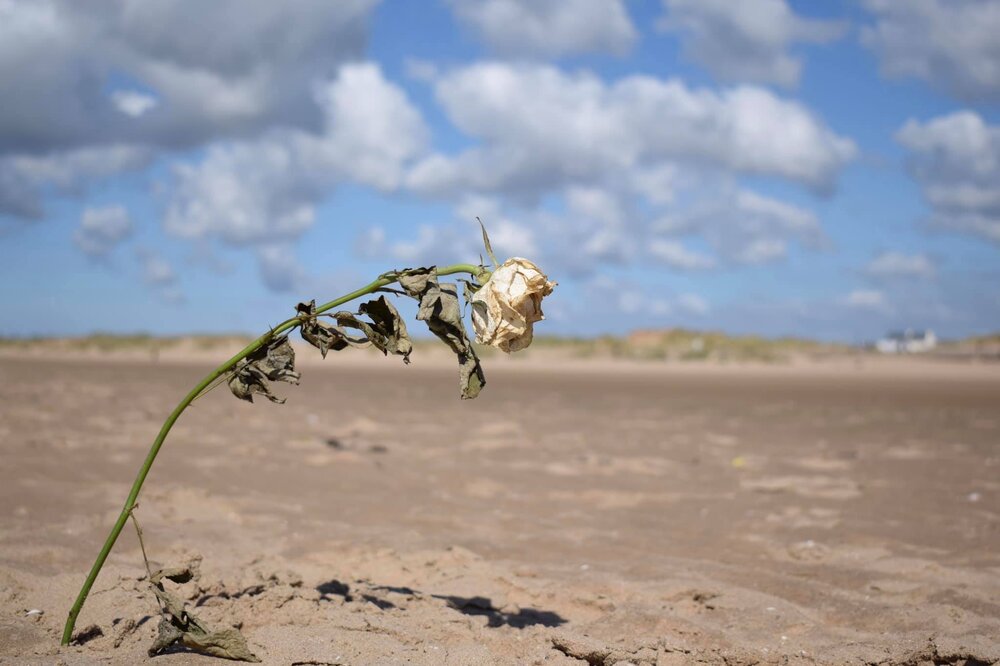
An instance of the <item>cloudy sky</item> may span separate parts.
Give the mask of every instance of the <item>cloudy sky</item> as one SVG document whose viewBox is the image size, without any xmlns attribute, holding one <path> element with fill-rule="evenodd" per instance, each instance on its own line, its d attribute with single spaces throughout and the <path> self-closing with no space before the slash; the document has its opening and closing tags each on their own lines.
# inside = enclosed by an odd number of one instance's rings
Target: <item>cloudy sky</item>
<svg viewBox="0 0 1000 666">
<path fill-rule="evenodd" d="M 531 257 L 559 282 L 543 332 L 586 335 L 671 326 L 862 341 L 895 327 L 930 327 L 949 337 L 1000 330 L 1000 4 L 1000 0 L 849 0 L 818 3 L 787 0 L 360 0 L 155 0 L 0 0 L 0 335 L 130 332 L 259 331 L 291 314 L 298 299 L 329 300 L 391 268 L 479 260 L 478 215 L 487 223 L 498 254 Z"/>
</svg>

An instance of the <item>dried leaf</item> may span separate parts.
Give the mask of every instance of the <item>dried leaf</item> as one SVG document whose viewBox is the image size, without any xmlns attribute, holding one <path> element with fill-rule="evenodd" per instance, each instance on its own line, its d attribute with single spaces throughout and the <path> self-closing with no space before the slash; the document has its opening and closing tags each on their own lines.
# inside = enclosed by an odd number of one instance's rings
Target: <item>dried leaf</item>
<svg viewBox="0 0 1000 666">
<path fill-rule="evenodd" d="M 230 627 L 202 634 L 194 631 L 182 633 L 180 641 L 185 647 L 204 654 L 221 658 L 251 662 L 257 662 L 261 661 L 250 651 L 243 635 L 235 628 Z"/>
<path fill-rule="evenodd" d="M 297 385 L 301 375 L 294 370 L 295 353 L 286 336 L 282 336 L 261 347 L 239 363 L 233 371 L 229 381 L 229 386 L 233 394 L 238 398 L 253 402 L 253 394 L 262 394 L 274 403 L 284 404 L 286 400 L 271 393 L 267 381 L 281 381 Z"/>
<path fill-rule="evenodd" d="M 303 339 L 319 348 L 324 357 L 329 349 L 338 351 L 349 346 L 363 347 L 371 344 L 385 353 L 391 353 L 403 356 L 405 362 L 409 364 L 409 355 L 412 349 L 405 324 L 393 305 L 382 296 L 378 299 L 361 305 L 359 313 L 343 311 L 327 315 L 337 321 L 339 326 L 330 325 L 317 320 L 314 300 L 307 304 L 300 303 L 297 307 L 298 313 L 308 315 L 301 328 Z M 362 332 L 363 337 L 352 337 L 341 327 L 352 328 Z M 373 321 L 369 322 L 358 318 L 358 314 L 367 314 Z"/>
<path fill-rule="evenodd" d="M 148 656 L 154 656 L 167 649 L 182 638 L 184 633 L 178 629 L 168 620 L 164 617 L 161 617 L 158 627 L 158 631 L 153 643 L 148 650 Z"/>
<path fill-rule="evenodd" d="M 183 601 L 175 595 L 165 590 L 163 584 L 164 579 L 180 583 L 189 581 L 198 576 L 197 568 L 189 564 L 188 568 L 162 569 L 153 574 L 150 578 L 151 587 L 160 604 L 162 614 L 157 635 L 148 651 L 149 656 L 154 656 L 178 643 L 196 652 L 222 658 L 252 662 L 259 662 L 258 658 L 250 651 L 245 639 L 236 628 L 225 628 L 214 631 L 210 629 L 195 616 L 185 610 Z"/>
<path fill-rule="evenodd" d="M 408 269 L 399 273 L 398 282 L 408 294 L 419 301 L 417 319 L 426 321 L 430 331 L 447 344 L 458 357 L 460 372 L 460 384 L 462 399 L 470 399 L 477 397 L 486 380 L 478 358 L 466 334 L 462 320 L 456 284 L 450 283 L 439 284 L 435 270 L 431 268 Z"/>
<path fill-rule="evenodd" d="M 192 559 L 184 567 L 162 568 L 151 574 L 150 581 L 155 584 L 159 582 L 163 579 L 167 579 L 179 584 L 186 583 L 200 578 L 200 566 L 201 558 L 199 556 Z"/>
<path fill-rule="evenodd" d="M 319 349 L 324 359 L 329 350 L 339 351 L 350 345 L 341 332 L 334 327 L 318 320 L 316 316 L 315 299 L 307 303 L 298 303 L 297 312 L 301 315 L 308 315 L 308 319 L 304 320 L 300 327 L 300 333 L 305 341 Z"/>
<path fill-rule="evenodd" d="M 490 241 L 484 224 L 481 219 L 477 216 L 477 220 L 481 227 L 485 249 L 495 268 L 500 265 L 492 249 Z"/>
<path fill-rule="evenodd" d="M 359 314 L 367 315 L 372 321 L 374 331 L 378 335 L 368 335 L 372 344 L 384 352 L 403 356 L 404 362 L 408 364 L 412 346 L 404 321 L 393 304 L 383 296 L 378 299 L 366 302 L 359 306 Z"/>
</svg>

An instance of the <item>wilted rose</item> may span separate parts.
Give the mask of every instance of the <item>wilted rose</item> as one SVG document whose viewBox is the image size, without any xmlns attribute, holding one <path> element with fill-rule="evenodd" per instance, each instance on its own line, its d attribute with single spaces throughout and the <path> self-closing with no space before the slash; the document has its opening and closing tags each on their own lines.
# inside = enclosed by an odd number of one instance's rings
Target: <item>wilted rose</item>
<svg viewBox="0 0 1000 666">
<path fill-rule="evenodd" d="M 541 307 L 542 299 L 551 293 L 556 283 L 550 282 L 535 264 L 523 258 L 511 258 L 498 267 L 472 298 L 472 316 L 477 342 L 496 347 L 506 352 L 520 351 L 530 345 L 533 337 L 533 323 L 544 319 Z"/>
</svg>

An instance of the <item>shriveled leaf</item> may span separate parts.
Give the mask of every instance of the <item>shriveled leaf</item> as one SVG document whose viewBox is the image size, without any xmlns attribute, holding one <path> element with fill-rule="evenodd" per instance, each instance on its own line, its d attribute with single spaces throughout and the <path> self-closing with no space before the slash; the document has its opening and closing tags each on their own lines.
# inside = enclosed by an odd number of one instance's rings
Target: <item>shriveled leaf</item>
<svg viewBox="0 0 1000 666">
<path fill-rule="evenodd" d="M 397 272 L 397 280 L 399 284 L 408 295 L 419 300 L 423 294 L 428 288 L 428 283 L 433 282 L 436 286 L 437 282 L 436 266 L 406 269 Z"/>
<path fill-rule="evenodd" d="M 200 557 L 191 560 L 188 564 L 182 567 L 162 568 L 152 573 L 150 580 L 153 583 L 159 583 L 161 580 L 166 579 L 179 584 L 187 583 L 200 577 Z"/>
<path fill-rule="evenodd" d="M 230 378 L 228 384 L 233 394 L 239 399 L 253 402 L 253 394 L 262 394 L 271 401 L 278 404 L 284 404 L 287 400 L 278 397 L 271 393 L 264 374 L 251 365 L 246 365 L 238 367 Z"/>
<path fill-rule="evenodd" d="M 359 305 L 359 314 L 367 315 L 372 321 L 373 332 L 378 334 L 369 336 L 371 343 L 385 353 L 390 353 L 402 356 L 406 364 L 410 362 L 409 357 L 412 350 L 412 344 L 407 331 L 405 323 L 395 307 L 384 295 L 376 299 Z"/>
<path fill-rule="evenodd" d="M 295 353 L 286 336 L 281 336 L 250 354 L 235 367 L 229 380 L 229 386 L 233 394 L 238 398 L 252 402 L 255 394 L 263 395 L 273 402 L 284 405 L 285 399 L 273 395 L 267 381 L 281 381 L 297 385 L 301 375 L 294 370 Z"/>
<path fill-rule="evenodd" d="M 148 656 L 154 656 L 169 648 L 183 637 L 184 632 L 178 629 L 165 617 L 161 617 L 158 627 L 158 631 L 153 643 L 148 650 Z"/>
<path fill-rule="evenodd" d="M 252 354 L 249 360 L 257 360 L 258 367 L 270 381 L 284 381 L 298 386 L 301 375 L 294 370 L 295 354 L 287 336 L 282 336 L 261 349 L 265 352 L 258 361 Z"/>
<path fill-rule="evenodd" d="M 461 395 L 463 399 L 476 398 L 486 381 L 478 358 L 466 334 L 462 320 L 456 284 L 450 283 L 439 284 L 434 267 L 400 271 L 398 282 L 408 294 L 419 301 L 417 319 L 426 321 L 429 329 L 440 339 L 447 344 L 458 357 Z"/>
<path fill-rule="evenodd" d="M 154 594 L 157 598 L 161 608 L 165 614 L 179 618 L 185 616 L 184 605 L 183 601 L 174 595 L 166 591 L 160 582 L 152 583 Z"/>
<path fill-rule="evenodd" d="M 495 268 L 500 265 L 499 264 L 491 246 L 490 240 L 484 224 L 478 216 L 477 219 L 481 227 L 485 249 Z"/>
<path fill-rule="evenodd" d="M 307 303 L 298 303 L 297 312 L 301 315 L 309 316 L 304 320 L 300 327 L 300 333 L 305 341 L 319 349 L 324 359 L 329 350 L 339 351 L 350 345 L 336 328 L 317 319 L 315 311 L 315 299 Z"/>
<path fill-rule="evenodd" d="M 186 611 L 184 601 L 164 588 L 163 581 L 168 580 L 181 583 L 190 581 L 198 576 L 198 570 L 190 566 L 173 569 L 163 569 L 154 573 L 150 578 L 150 584 L 162 610 L 156 638 L 148 651 L 149 656 L 154 656 L 178 643 L 196 652 L 222 658 L 252 662 L 259 662 L 258 658 L 250 651 L 245 639 L 237 629 L 231 628 L 212 630 L 194 615 Z"/>
<path fill-rule="evenodd" d="M 184 632 L 179 640 L 185 647 L 201 653 L 220 658 L 250 662 L 256 662 L 260 661 L 250 650 L 243 635 L 236 629 L 231 627 L 203 634 L 195 632 Z"/>
</svg>

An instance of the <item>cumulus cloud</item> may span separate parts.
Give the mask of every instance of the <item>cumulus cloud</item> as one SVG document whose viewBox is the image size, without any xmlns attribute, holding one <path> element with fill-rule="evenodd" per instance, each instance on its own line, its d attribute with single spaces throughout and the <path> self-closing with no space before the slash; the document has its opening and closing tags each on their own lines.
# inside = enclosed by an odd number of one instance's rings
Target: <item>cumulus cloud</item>
<svg viewBox="0 0 1000 666">
<path fill-rule="evenodd" d="M 0 107 L 0 213 L 23 218 L 37 218 L 43 214 L 38 193 L 55 175 L 79 185 L 148 163 L 142 160 L 105 160 L 100 168 L 73 157 L 104 154 L 125 148 L 154 155 L 163 150 L 191 148 L 225 138 L 250 136 L 279 125 L 315 132 L 324 123 L 320 109 L 313 102 L 313 82 L 329 77 L 339 65 L 363 55 L 366 38 L 365 24 L 376 0 L 319 1 L 295 0 L 278 4 L 265 0 L 223 0 L 209 4 L 187 0 L 165 3 L 147 3 L 117 0 L 85 5 L 69 0 L 0 0 L 0 81 L 4 81 L 4 100 Z M 124 86 L 107 95 L 109 84 L 134 80 L 138 89 Z M 57 165 L 46 171 L 23 166 L 33 161 Z M 130 122 L 122 122 L 122 113 L 132 117 Z"/>
<path fill-rule="evenodd" d="M 650 243 L 648 250 L 650 255 L 657 261 L 673 269 L 692 271 L 710 269 L 716 267 L 716 260 L 711 256 L 686 248 L 681 242 L 663 239 L 656 239 Z"/>
<path fill-rule="evenodd" d="M 318 120 L 310 103 L 312 81 L 327 75 L 346 60 L 363 55 L 366 21 L 375 0 L 348 0 L 333 3 L 314 0 L 293 0 L 279 4 L 264 0 L 224 0 L 207 4 L 190 0 L 158 4 L 117 0 L 84 6 L 71 0 L 3 0 L 0 4 L 0 78 L 5 84 L 5 102 L 0 111 L 0 151 L 17 150 L 40 152 L 108 142 L 142 142 L 179 148 L 280 123 L 313 128 Z M 146 124 L 121 124 L 115 104 L 104 96 L 104 84 L 114 72 L 140 82 L 164 101 L 162 110 Z"/>
<path fill-rule="evenodd" d="M 152 288 L 161 290 L 173 287 L 177 281 L 177 275 L 169 261 L 162 257 L 158 252 L 146 247 L 140 247 L 135 249 L 135 256 L 140 267 L 143 281 Z"/>
<path fill-rule="evenodd" d="M 585 283 L 583 289 L 586 297 L 570 306 L 576 316 L 593 316 L 593 308 L 599 308 L 605 317 L 616 315 L 624 315 L 637 323 L 660 322 L 674 312 L 676 302 L 668 295 L 651 292 L 648 287 L 630 280 L 617 278 L 606 275 L 596 275 Z"/>
<path fill-rule="evenodd" d="M 123 144 L 79 148 L 66 151 L 39 155 L 21 154 L 6 156 L 0 155 L 0 214 L 23 219 L 39 219 L 44 215 L 43 196 L 46 190 L 64 194 L 77 193 L 92 183 L 125 170 L 137 169 L 148 165 L 152 157 L 151 152 L 143 146 Z"/>
<path fill-rule="evenodd" d="M 522 57 L 526 55 L 550 57 L 597 52 L 604 52 L 620 55 L 626 53 L 637 39 L 637 33 L 622 0 L 450 0 L 450 4 L 460 23 L 474 31 L 493 50 L 503 55 Z"/>
<path fill-rule="evenodd" d="M 992 0 L 908 0 L 904 3 L 893 0 L 865 0 L 865 6 L 875 17 L 875 23 L 862 29 L 862 42 L 878 54 L 883 72 L 890 77 L 916 77 L 927 81 L 933 86 L 965 101 L 1000 101 L 1000 21 L 1000 4 Z"/>
<path fill-rule="evenodd" d="M 335 79 L 316 87 L 315 100 L 323 114 L 323 126 L 318 133 L 289 129 L 272 131 L 255 140 L 223 142 L 211 145 L 202 162 L 176 165 L 164 222 L 166 232 L 187 239 L 214 238 L 233 245 L 257 246 L 262 275 L 268 285 L 285 291 L 294 281 L 285 283 L 278 273 L 292 264 L 290 244 L 315 223 L 315 204 L 341 182 L 350 181 L 388 190 L 398 186 L 406 164 L 425 149 L 428 131 L 420 114 L 399 88 L 385 79 L 378 67 L 369 63 L 343 66 Z"/>
<path fill-rule="evenodd" d="M 935 227 L 977 235 L 1000 245 L 1000 126 L 987 124 L 976 112 L 961 111 L 924 122 L 909 120 L 897 133 L 896 140 L 909 151 L 908 160 L 909 169 L 921 187 L 925 198 L 931 209 L 930 220 Z"/>
<path fill-rule="evenodd" d="M 455 126 L 480 144 L 456 155 L 433 154 L 418 164 L 408 176 L 408 185 L 421 193 L 445 196 L 468 190 L 529 197 L 569 184 L 592 184 L 627 169 L 654 166 L 679 160 L 743 174 L 767 175 L 798 182 L 818 190 L 830 190 L 841 168 L 857 154 L 854 142 L 833 132 L 802 105 L 757 87 L 743 86 L 719 92 L 688 87 L 684 82 L 634 74 L 609 84 L 589 72 L 570 73 L 545 65 L 486 62 L 462 67 L 440 76 L 434 83 L 436 97 Z"/>
<path fill-rule="evenodd" d="M 689 208 L 667 213 L 653 224 L 653 232 L 661 237 L 672 238 L 687 236 L 701 236 L 718 255 L 730 262 L 752 265 L 764 264 L 785 257 L 790 239 L 816 250 L 824 246 L 826 238 L 818 219 L 811 211 L 744 189 L 720 189 L 714 197 L 703 200 Z M 657 246 L 651 244 L 651 251 L 655 258 Z M 700 267 L 709 268 L 705 256 Z"/>
<path fill-rule="evenodd" d="M 86 254 L 92 257 L 101 258 L 107 257 L 115 248 L 133 232 L 133 225 L 126 209 L 122 206 L 110 206 L 98 208 L 86 208 L 82 214 L 80 224 L 74 234 L 74 240 L 77 246 Z"/>
<path fill-rule="evenodd" d="M 769 83 L 790 86 L 798 84 L 803 66 L 802 58 L 790 52 L 792 45 L 798 43 L 826 43 L 837 39 L 845 34 L 847 26 L 841 22 L 807 19 L 796 15 L 785 0 L 742 0 L 738 3 L 727 0 L 663 0 L 666 14 L 659 24 L 662 29 L 680 34 L 684 55 L 704 66 L 716 77 L 725 81 Z"/>
<path fill-rule="evenodd" d="M 865 268 L 865 273 L 876 278 L 933 278 L 936 274 L 936 267 L 934 262 L 927 256 L 923 254 L 907 254 L 896 251 L 885 251 L 874 257 Z"/>
<path fill-rule="evenodd" d="M 111 93 L 111 99 L 120 112 L 130 117 L 137 118 L 145 114 L 155 108 L 159 102 L 154 96 L 131 90 L 118 90 Z"/>
</svg>

